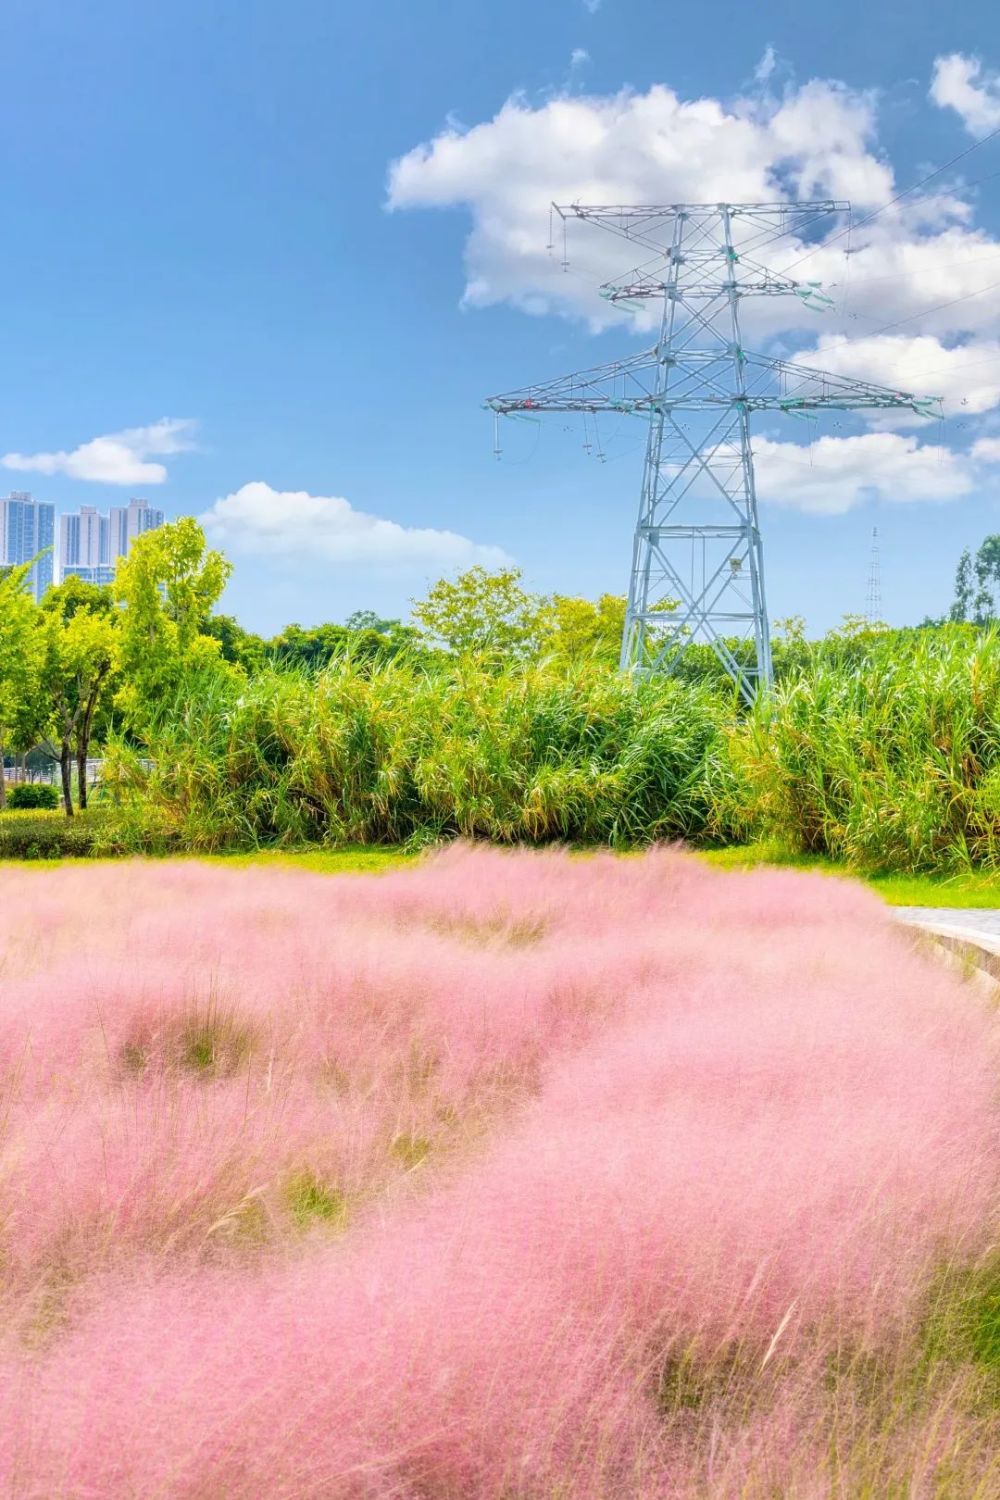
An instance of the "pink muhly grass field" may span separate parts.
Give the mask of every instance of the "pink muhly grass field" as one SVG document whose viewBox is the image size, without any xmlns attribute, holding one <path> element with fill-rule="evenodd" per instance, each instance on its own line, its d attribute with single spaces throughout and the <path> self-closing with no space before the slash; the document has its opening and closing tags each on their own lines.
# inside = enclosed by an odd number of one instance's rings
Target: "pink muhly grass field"
<svg viewBox="0 0 1000 1500">
<path fill-rule="evenodd" d="M 19 1496 L 337 1496 L 400 1500 L 533 1497 L 827 1495 L 831 1493 L 1000 1494 L 982 1379 L 962 1350 L 928 1367 L 925 1330 L 937 1289 L 989 1254 L 998 1223 L 996 1023 L 976 991 L 915 948 L 871 894 L 839 880 L 791 873 L 720 874 L 672 850 L 626 859 L 454 848 L 413 868 L 375 878 L 148 862 L 0 876 L 0 1311 L 0 1491 Z"/>
</svg>

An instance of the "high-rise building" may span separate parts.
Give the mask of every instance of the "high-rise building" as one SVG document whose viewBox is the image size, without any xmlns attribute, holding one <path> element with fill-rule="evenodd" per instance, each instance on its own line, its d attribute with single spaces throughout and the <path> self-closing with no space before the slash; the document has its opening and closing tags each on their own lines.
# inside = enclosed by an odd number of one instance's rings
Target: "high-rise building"
<svg viewBox="0 0 1000 1500">
<path fill-rule="evenodd" d="M 160 527 L 164 522 L 163 512 L 150 506 L 146 500 L 134 497 L 129 500 L 128 507 L 112 507 L 109 517 L 110 555 L 108 560 L 113 563 L 118 557 L 127 556 L 132 542 L 146 531 Z"/>
<path fill-rule="evenodd" d="M 99 516 L 94 507 L 82 507 L 78 513 L 67 513 L 60 516 L 60 543 L 59 550 L 60 560 L 64 569 L 68 565 L 94 567 L 107 560 L 102 554 L 101 539 L 102 529 L 107 527 L 107 519 Z"/>
<path fill-rule="evenodd" d="M 0 563 L 15 566 L 29 562 L 41 552 L 46 552 L 32 567 L 28 576 L 29 586 L 37 601 L 53 582 L 53 549 L 55 526 L 55 507 L 52 503 L 36 501 L 29 492 L 11 492 L 6 498 L 0 498 Z"/>
<path fill-rule="evenodd" d="M 103 584 L 112 583 L 118 559 L 128 555 L 132 542 L 145 531 L 158 528 L 164 521 L 163 511 L 152 508 L 144 499 L 132 498 L 127 507 L 112 507 L 108 516 L 102 516 L 92 507 L 82 507 L 78 513 L 66 514 L 60 517 L 60 561 L 62 578 L 73 575 L 94 583 Z"/>
</svg>

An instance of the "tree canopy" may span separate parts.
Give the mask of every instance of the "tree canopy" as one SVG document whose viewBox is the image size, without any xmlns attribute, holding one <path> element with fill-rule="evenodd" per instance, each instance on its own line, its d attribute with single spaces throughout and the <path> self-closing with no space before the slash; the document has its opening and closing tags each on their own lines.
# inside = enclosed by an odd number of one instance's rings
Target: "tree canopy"
<svg viewBox="0 0 1000 1500">
<path fill-rule="evenodd" d="M 184 518 L 138 536 L 126 558 L 119 562 L 111 592 L 121 606 L 122 707 L 131 723 L 140 728 L 151 707 L 172 697 L 185 672 L 222 661 L 221 640 L 208 632 L 209 619 L 231 573 L 231 564 L 220 552 L 207 549 L 203 530 L 193 518 Z"/>
<path fill-rule="evenodd" d="M 954 594 L 950 617 L 954 622 L 970 622 L 981 626 L 1000 619 L 1000 535 L 994 534 L 985 537 L 973 558 L 968 548 L 963 551 L 957 567 Z"/>
<path fill-rule="evenodd" d="M 476 565 L 453 580 L 440 579 L 424 599 L 414 602 L 412 612 L 414 618 L 433 643 L 460 657 L 473 655 L 487 659 L 522 660 L 537 653 L 543 636 L 544 601 L 538 596 L 527 592 L 521 585 L 521 570 L 510 567 L 491 572 Z"/>
<path fill-rule="evenodd" d="M 41 678 L 44 644 L 38 608 L 26 585 L 31 564 L 5 570 L 0 578 L 0 808 L 5 805 L 5 784 L 3 770 L 3 757 L 6 748 L 26 750 L 44 733 L 48 712 L 48 705 L 43 695 Z"/>
</svg>

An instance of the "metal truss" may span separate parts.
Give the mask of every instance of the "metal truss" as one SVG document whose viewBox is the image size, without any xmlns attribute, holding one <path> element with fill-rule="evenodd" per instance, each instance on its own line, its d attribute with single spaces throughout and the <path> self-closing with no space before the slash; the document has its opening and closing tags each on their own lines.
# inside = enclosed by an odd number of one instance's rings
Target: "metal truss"
<svg viewBox="0 0 1000 1500">
<path fill-rule="evenodd" d="M 901 410 L 935 416 L 939 403 L 745 349 L 741 333 L 740 304 L 746 296 L 792 295 L 815 307 L 827 302 L 817 282 L 799 282 L 774 271 L 759 256 L 773 241 L 792 232 L 800 238 L 827 215 L 846 210 L 847 204 L 827 200 L 804 203 L 623 206 L 552 206 L 564 224 L 575 219 L 595 224 L 655 253 L 626 277 L 599 290 L 613 304 L 640 307 L 653 298 L 661 303 L 659 336 L 652 347 L 631 357 L 488 399 L 496 420 L 553 412 L 633 416 L 647 423 L 646 452 L 621 653 L 621 669 L 645 673 L 672 670 L 684 650 L 694 642 L 709 643 L 748 703 L 772 681 L 770 641 L 749 419 L 762 411 L 808 418 L 824 411 Z"/>
</svg>

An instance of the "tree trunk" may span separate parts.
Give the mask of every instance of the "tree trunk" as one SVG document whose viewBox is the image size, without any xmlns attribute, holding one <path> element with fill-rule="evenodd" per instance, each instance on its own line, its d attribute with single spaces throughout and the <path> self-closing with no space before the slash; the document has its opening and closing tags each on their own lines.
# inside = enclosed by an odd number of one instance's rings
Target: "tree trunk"
<svg viewBox="0 0 1000 1500">
<path fill-rule="evenodd" d="M 82 742 L 78 745 L 76 758 L 77 762 L 78 806 L 81 811 L 87 808 L 87 782 L 86 773 L 87 769 L 88 747 L 86 743 Z"/>
<path fill-rule="evenodd" d="M 89 753 L 93 722 L 101 686 L 107 673 L 103 669 L 98 675 L 89 693 L 77 733 L 77 759 L 79 802 L 80 809 L 85 810 L 87 806 L 86 766 Z"/>
<path fill-rule="evenodd" d="M 72 798 L 72 754 L 70 742 L 66 737 L 61 741 L 60 756 L 60 763 L 64 808 L 67 817 L 73 817 L 74 813 Z"/>
</svg>

